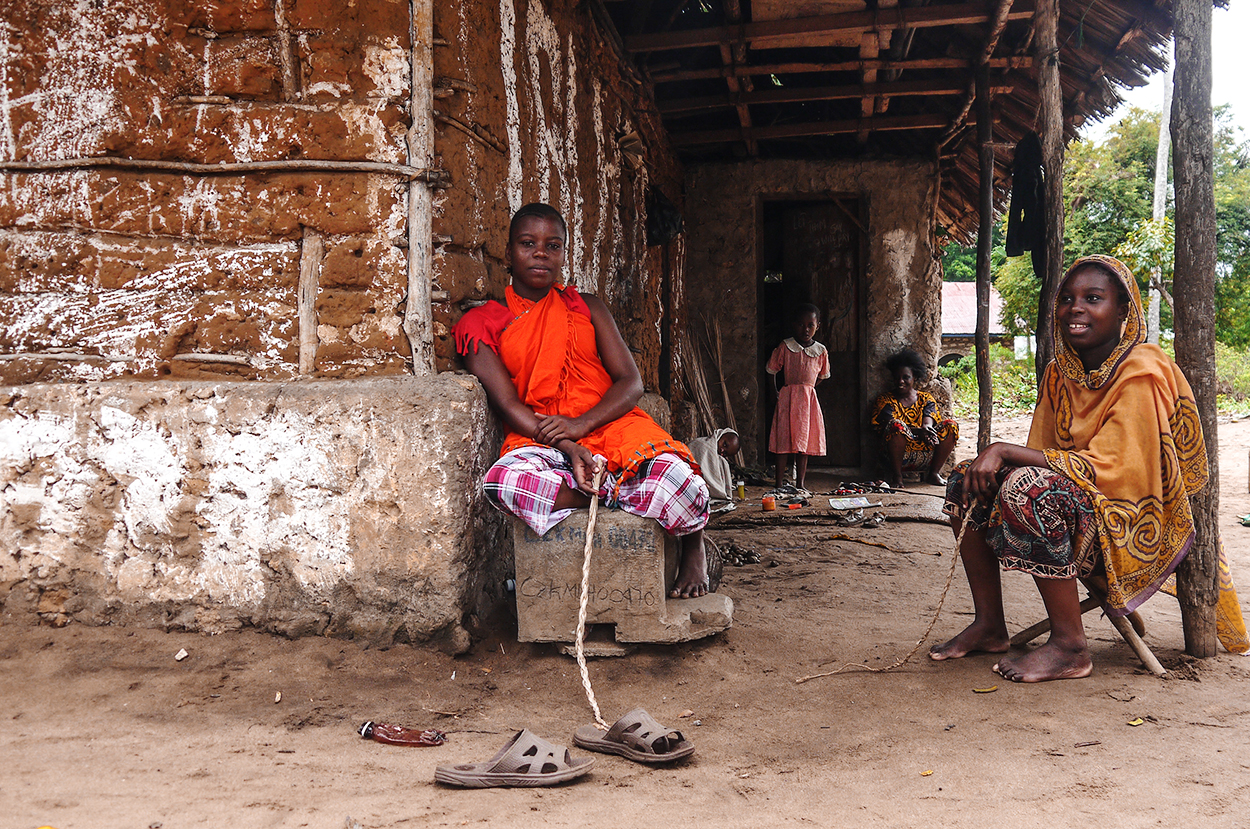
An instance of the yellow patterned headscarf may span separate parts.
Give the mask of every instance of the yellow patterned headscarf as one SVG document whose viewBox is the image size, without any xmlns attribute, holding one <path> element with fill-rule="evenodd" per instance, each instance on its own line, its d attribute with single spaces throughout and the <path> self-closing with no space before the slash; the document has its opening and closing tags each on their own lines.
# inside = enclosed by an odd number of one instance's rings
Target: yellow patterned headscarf
<svg viewBox="0 0 1250 829">
<path fill-rule="evenodd" d="M 1092 255 L 1077 260 L 1066 272 L 1060 287 L 1079 269 L 1091 266 L 1097 267 L 1118 280 L 1129 294 L 1129 312 L 1123 327 L 1120 341 L 1110 356 L 1098 369 L 1087 373 L 1080 358 L 1063 337 L 1057 311 L 1052 316 L 1052 329 L 1056 355 L 1055 359 L 1065 377 L 1090 389 L 1099 389 L 1110 380 L 1125 357 L 1137 346 L 1146 342 L 1146 322 L 1137 281 L 1122 262 L 1112 257 L 1103 255 Z M 1056 292 L 1056 307 L 1059 300 Z"/>
<path fill-rule="evenodd" d="M 1029 447 L 1044 451 L 1049 467 L 1073 480 L 1091 497 L 1100 520 L 1100 539 L 1108 585 L 1108 611 L 1121 616 L 1133 610 L 1161 588 L 1172 586 L 1172 572 L 1194 544 L 1194 525 L 1189 498 L 1207 482 L 1208 464 L 1201 426 L 1191 388 L 1180 369 L 1161 349 L 1145 342 L 1145 318 L 1136 281 L 1124 264 L 1107 255 L 1081 258 L 1065 273 L 1065 281 L 1080 269 L 1095 265 L 1119 281 L 1128 293 L 1130 306 L 1118 344 L 1101 366 L 1087 373 L 1080 359 L 1063 338 L 1057 316 L 1054 321 L 1056 357 L 1045 372 L 1028 442 Z M 1230 574 L 1221 550 L 1221 592 L 1217 618 L 1220 640 L 1230 651 L 1241 652 L 1250 648 Z"/>
</svg>

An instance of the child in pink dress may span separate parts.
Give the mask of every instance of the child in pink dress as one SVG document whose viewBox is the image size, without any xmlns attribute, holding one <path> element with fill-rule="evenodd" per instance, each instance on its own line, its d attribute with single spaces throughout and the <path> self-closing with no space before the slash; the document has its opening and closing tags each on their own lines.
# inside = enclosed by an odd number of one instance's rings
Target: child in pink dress
<svg viewBox="0 0 1250 829">
<path fill-rule="evenodd" d="M 815 305 L 807 304 L 800 307 L 794 321 L 794 337 L 786 339 L 775 349 L 766 366 L 768 373 L 775 376 L 783 372 L 784 386 L 780 389 L 770 435 L 769 450 L 777 454 L 776 486 L 782 487 L 792 454 L 796 455 L 796 486 L 803 490 L 809 455 L 823 456 L 826 452 L 825 429 L 822 411 L 815 392 L 815 384 L 831 375 L 827 349 L 814 339 L 819 323 L 819 311 Z"/>
</svg>

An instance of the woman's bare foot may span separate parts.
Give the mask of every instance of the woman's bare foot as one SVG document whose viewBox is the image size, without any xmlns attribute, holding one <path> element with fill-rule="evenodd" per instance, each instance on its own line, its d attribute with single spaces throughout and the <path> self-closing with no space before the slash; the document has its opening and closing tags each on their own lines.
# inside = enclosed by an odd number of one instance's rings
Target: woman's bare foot
<svg viewBox="0 0 1250 829">
<path fill-rule="evenodd" d="M 670 592 L 670 598 L 693 598 L 705 595 L 709 592 L 706 555 L 701 531 L 681 538 L 682 554 L 673 588 Z"/>
<path fill-rule="evenodd" d="M 929 471 L 924 479 L 925 483 L 936 486 L 945 487 L 947 482 L 937 471 Z"/>
<path fill-rule="evenodd" d="M 974 622 L 954 637 L 946 642 L 932 647 L 929 652 L 929 657 L 936 661 L 959 658 L 975 652 L 1004 653 L 1009 649 L 1010 641 L 1005 626 L 998 628 Z"/>
<path fill-rule="evenodd" d="M 1002 659 L 993 666 L 993 670 L 1004 678 L 1014 682 L 1039 682 L 1058 679 L 1081 678 L 1089 676 L 1092 671 L 1092 661 L 1087 650 L 1083 648 L 1071 650 L 1049 642 L 1044 645 L 1028 653 L 1013 659 Z"/>
</svg>

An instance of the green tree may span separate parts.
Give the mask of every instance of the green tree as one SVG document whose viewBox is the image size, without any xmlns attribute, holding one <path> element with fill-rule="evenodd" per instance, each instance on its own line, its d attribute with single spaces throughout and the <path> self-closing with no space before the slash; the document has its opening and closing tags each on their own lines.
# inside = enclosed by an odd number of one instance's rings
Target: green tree
<svg viewBox="0 0 1250 829">
<path fill-rule="evenodd" d="M 1250 345 L 1250 142 L 1239 141 L 1241 132 L 1230 123 L 1228 106 L 1216 108 L 1215 160 L 1217 237 L 1216 323 L 1217 340 L 1228 345 L 1243 347 Z"/>
<path fill-rule="evenodd" d="M 1148 218 L 1142 221 L 1114 251 L 1113 255 L 1122 261 L 1136 277 L 1144 302 L 1147 302 L 1151 274 L 1158 273 L 1162 288 L 1170 294 L 1172 289 L 1175 242 L 1175 233 L 1172 219 L 1166 215 L 1158 221 Z M 1160 302 L 1160 328 L 1166 330 L 1171 329 L 1173 322 L 1172 312 L 1168 303 Z"/>
<path fill-rule="evenodd" d="M 1002 324 L 1009 333 L 1018 336 L 1027 336 L 1032 334 L 1036 325 L 1040 284 L 1034 272 L 1030 255 L 1006 258 L 1003 265 L 996 271 L 994 284 L 1002 299 Z"/>
<path fill-rule="evenodd" d="M 1070 262 L 1085 255 L 1110 253 L 1123 243 L 1140 222 L 1151 217 L 1154 173 L 1160 115 L 1133 107 L 1122 120 L 1116 124 L 1103 142 L 1078 141 L 1069 146 L 1065 160 L 1064 183 L 1065 220 L 1065 261 Z"/>
<path fill-rule="evenodd" d="M 1155 155 L 1160 115 L 1135 108 L 1116 125 L 1103 142 L 1077 141 L 1067 148 L 1065 174 L 1065 262 L 1093 253 L 1115 253 L 1137 274 L 1143 294 L 1148 290 L 1149 265 L 1158 260 L 1164 267 L 1164 283 L 1170 290 L 1171 218 L 1158 225 L 1151 218 Z M 1218 265 L 1216 290 L 1217 338 L 1222 343 L 1244 347 L 1250 344 L 1250 142 L 1242 141 L 1240 131 L 1232 125 L 1228 106 L 1215 110 L 1215 193 L 1217 205 Z M 996 227 L 994 281 L 1004 303 L 1004 326 L 1015 334 L 1030 334 L 1035 323 L 1038 286 L 1028 255 L 1009 260 L 1003 256 L 1000 227 Z M 975 247 L 949 251 L 953 260 L 966 256 L 975 279 Z M 1171 314 L 1165 303 L 1161 316 L 1164 329 L 1171 326 Z"/>
</svg>

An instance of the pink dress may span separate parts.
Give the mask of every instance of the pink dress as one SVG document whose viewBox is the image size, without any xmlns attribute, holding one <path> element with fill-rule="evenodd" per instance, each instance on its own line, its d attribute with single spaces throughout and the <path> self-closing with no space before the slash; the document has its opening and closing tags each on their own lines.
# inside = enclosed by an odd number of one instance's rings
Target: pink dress
<svg viewBox="0 0 1250 829">
<path fill-rule="evenodd" d="M 798 453 L 823 456 L 826 452 L 825 428 L 822 411 L 814 388 L 816 382 L 830 377 L 830 367 L 827 349 L 817 341 L 806 347 L 800 346 L 794 338 L 788 338 L 775 349 L 766 366 L 768 373 L 774 375 L 783 370 L 786 385 L 780 391 L 769 440 L 769 451 L 783 454 Z"/>
</svg>

